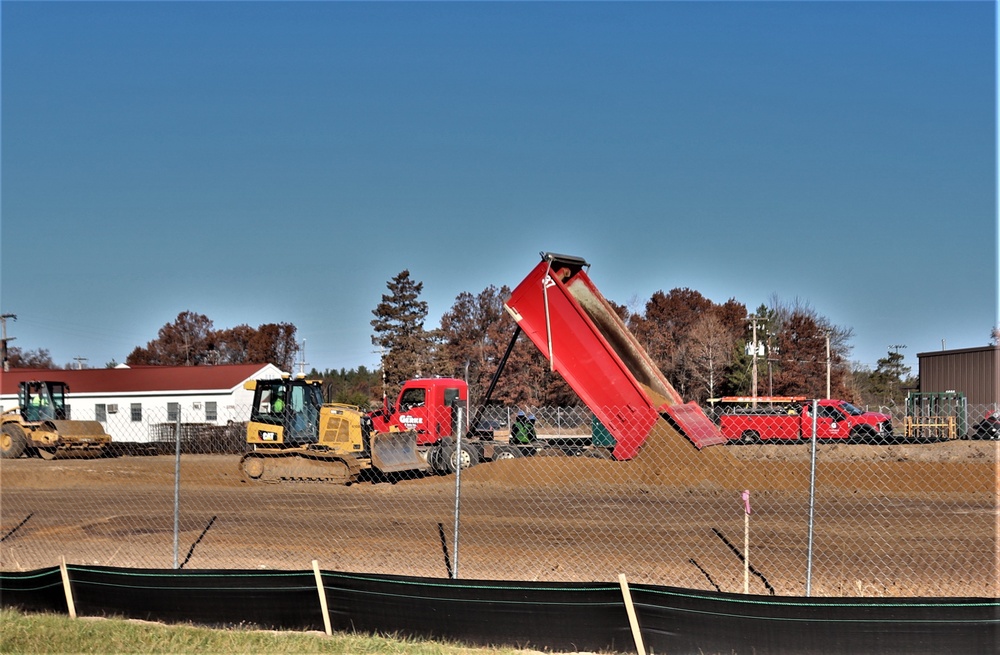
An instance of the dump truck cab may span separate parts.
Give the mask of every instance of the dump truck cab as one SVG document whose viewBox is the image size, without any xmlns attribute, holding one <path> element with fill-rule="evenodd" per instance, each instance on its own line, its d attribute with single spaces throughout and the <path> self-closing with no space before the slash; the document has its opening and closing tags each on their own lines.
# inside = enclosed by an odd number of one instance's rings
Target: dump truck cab
<svg viewBox="0 0 1000 655">
<path fill-rule="evenodd" d="M 371 414 L 375 430 L 384 432 L 392 430 L 412 430 L 416 432 L 419 446 L 435 444 L 445 438 L 455 436 L 457 429 L 458 407 L 467 407 L 468 399 L 468 387 L 462 379 L 440 377 L 442 378 L 417 378 L 406 381 L 400 391 L 394 404 Z"/>
</svg>

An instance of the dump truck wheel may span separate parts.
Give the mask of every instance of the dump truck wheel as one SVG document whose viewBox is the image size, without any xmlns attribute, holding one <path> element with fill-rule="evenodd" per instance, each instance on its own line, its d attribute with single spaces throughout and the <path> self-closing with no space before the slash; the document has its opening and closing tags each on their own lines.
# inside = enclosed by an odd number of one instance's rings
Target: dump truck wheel
<svg viewBox="0 0 1000 655">
<path fill-rule="evenodd" d="M 439 474 L 445 474 L 448 472 L 446 469 L 441 457 L 442 449 L 439 445 L 438 447 L 433 447 L 427 454 L 427 461 L 433 471 Z"/>
<path fill-rule="evenodd" d="M 27 441 L 22 428 L 18 425 L 14 423 L 8 423 L 3 425 L 0 435 L 0 458 L 5 459 L 14 459 L 20 457 L 25 450 Z"/>
<path fill-rule="evenodd" d="M 478 452 L 463 442 L 460 453 L 455 443 L 444 446 L 440 455 L 444 468 L 450 473 L 456 473 L 460 464 L 463 469 L 476 465 L 480 460 Z"/>
<path fill-rule="evenodd" d="M 494 460 L 501 460 L 521 458 L 523 456 L 521 452 L 517 447 L 511 446 L 497 446 L 494 452 Z"/>
<path fill-rule="evenodd" d="M 740 440 L 741 444 L 748 444 L 746 445 L 761 443 L 760 435 L 756 431 L 750 430 L 742 433 Z"/>
</svg>

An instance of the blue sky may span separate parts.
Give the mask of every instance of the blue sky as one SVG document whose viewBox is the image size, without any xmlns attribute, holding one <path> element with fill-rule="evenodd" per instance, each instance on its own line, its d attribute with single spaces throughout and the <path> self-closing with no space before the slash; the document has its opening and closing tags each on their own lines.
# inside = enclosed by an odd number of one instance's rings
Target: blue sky
<svg viewBox="0 0 1000 655">
<path fill-rule="evenodd" d="M 752 309 L 773 299 L 805 302 L 835 324 L 854 329 L 852 360 L 872 365 L 898 343 L 915 371 L 918 352 L 985 345 L 998 317 L 995 3 L 989 2 L 296 3 L 178 2 L 49 3 L 4 1 L 0 6 L 2 33 L 2 222 L 0 226 L 0 312 L 18 314 L 7 330 L 23 349 L 47 348 L 60 366 L 84 356 L 91 367 L 122 360 L 185 310 L 207 315 L 217 328 L 287 321 L 297 326 L 310 368 L 376 367 L 370 314 L 391 278 L 406 268 L 423 286 L 433 326 L 461 292 L 519 283 L 545 250 L 583 256 L 605 297 L 638 308 L 656 290 L 689 287 L 720 303 L 734 297 Z"/>
</svg>

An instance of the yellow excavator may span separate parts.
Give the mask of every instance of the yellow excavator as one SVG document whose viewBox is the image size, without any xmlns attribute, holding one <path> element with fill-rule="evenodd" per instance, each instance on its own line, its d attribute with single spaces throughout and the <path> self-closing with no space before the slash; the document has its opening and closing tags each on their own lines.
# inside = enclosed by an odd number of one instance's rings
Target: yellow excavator
<svg viewBox="0 0 1000 655">
<path fill-rule="evenodd" d="M 42 381 L 26 381 L 20 383 L 18 391 L 19 405 L 0 414 L 0 459 L 13 459 L 25 454 L 29 456 L 36 454 L 43 459 L 78 457 L 91 458 L 102 456 L 112 441 L 99 421 L 67 420 L 66 397 L 70 389 L 64 382 Z"/>
<path fill-rule="evenodd" d="M 243 387 L 255 392 L 247 429 L 247 442 L 253 449 L 241 458 L 239 465 L 243 477 L 249 482 L 323 482 L 337 484 L 352 484 L 367 471 L 384 474 L 428 470 L 429 466 L 417 451 L 417 433 L 412 431 L 376 432 L 368 415 L 357 406 L 324 402 L 321 381 L 285 376 L 276 379 L 248 380 Z"/>
</svg>

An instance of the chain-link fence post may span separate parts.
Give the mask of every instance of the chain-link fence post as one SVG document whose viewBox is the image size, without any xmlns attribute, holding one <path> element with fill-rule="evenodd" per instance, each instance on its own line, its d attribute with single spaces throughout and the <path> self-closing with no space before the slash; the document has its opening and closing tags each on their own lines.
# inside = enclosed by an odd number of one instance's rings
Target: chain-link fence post
<svg viewBox="0 0 1000 655">
<path fill-rule="evenodd" d="M 807 557 L 806 586 L 806 596 L 810 598 L 811 592 L 813 554 L 813 546 L 815 502 L 816 459 L 817 451 L 817 427 L 818 401 L 813 399 L 811 409 L 811 437 L 809 499 L 808 522 Z"/>
<path fill-rule="evenodd" d="M 173 535 L 173 568 L 178 570 L 179 562 L 178 552 L 179 544 L 179 509 L 180 487 L 180 466 L 181 444 L 181 411 L 179 406 L 175 426 L 175 463 L 174 470 Z"/>
<path fill-rule="evenodd" d="M 462 429 L 456 430 L 456 452 L 455 481 L 454 523 L 453 542 L 454 557 L 453 576 L 454 580 L 459 578 L 459 554 L 460 520 L 461 488 L 462 456 Z M 460 405 L 457 409 L 458 415 L 458 426 L 463 425 L 463 419 L 462 415 L 463 409 Z"/>
</svg>

